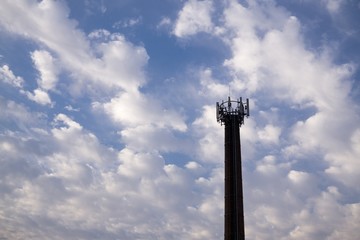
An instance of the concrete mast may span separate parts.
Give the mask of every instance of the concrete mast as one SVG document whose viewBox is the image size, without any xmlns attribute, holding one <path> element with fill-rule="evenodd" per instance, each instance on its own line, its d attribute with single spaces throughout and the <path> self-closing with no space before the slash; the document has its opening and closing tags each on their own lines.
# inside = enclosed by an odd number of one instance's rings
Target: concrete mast
<svg viewBox="0 0 360 240">
<path fill-rule="evenodd" d="M 244 104 L 241 97 L 238 101 L 232 101 L 228 96 L 228 101 L 224 101 L 221 103 L 217 102 L 216 107 L 217 121 L 225 125 L 225 139 L 224 143 L 225 151 L 225 203 L 224 230 L 224 240 L 245 240 L 244 220 L 243 199 L 242 177 L 241 156 L 240 131 L 240 127 L 244 122 L 244 116 L 249 117 L 249 102 L 248 98 Z"/>
</svg>

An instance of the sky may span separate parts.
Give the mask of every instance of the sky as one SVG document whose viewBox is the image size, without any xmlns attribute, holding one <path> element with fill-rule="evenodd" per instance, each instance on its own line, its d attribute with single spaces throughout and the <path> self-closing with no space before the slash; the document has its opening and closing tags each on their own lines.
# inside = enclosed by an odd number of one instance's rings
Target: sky
<svg viewBox="0 0 360 240">
<path fill-rule="evenodd" d="M 2 0 L 0 9 L 0 239 L 167 239 L 222 239 L 224 227 L 224 128 L 216 121 L 215 104 L 219 101 L 241 97 L 250 99 L 250 116 L 240 130 L 241 138 L 246 239 L 269 240 L 273 239 L 354 240 L 360 237 L 360 10 L 360 3 L 356 0 L 142 0 L 79 0 L 75 1 L 29 0 Z"/>
</svg>

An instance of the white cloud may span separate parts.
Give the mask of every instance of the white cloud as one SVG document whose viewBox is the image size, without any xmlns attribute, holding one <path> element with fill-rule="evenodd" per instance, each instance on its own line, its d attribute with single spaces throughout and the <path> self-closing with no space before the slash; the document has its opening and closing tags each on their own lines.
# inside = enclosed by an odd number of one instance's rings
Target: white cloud
<svg viewBox="0 0 360 240">
<path fill-rule="evenodd" d="M 11 143 L 4 141 L 5 142 L 1 142 L 0 145 L 0 149 L 5 152 L 12 152 L 14 151 L 14 147 Z"/>
<path fill-rule="evenodd" d="M 200 93 L 205 96 L 214 100 L 215 101 L 227 95 L 229 95 L 229 87 L 224 84 L 218 82 L 217 80 L 213 79 L 212 72 L 211 68 L 206 68 L 200 72 L 200 82 L 203 88 Z"/>
<path fill-rule="evenodd" d="M 1 24 L 9 30 L 13 32 L 43 43 L 56 52 L 70 64 L 74 64 L 74 66 L 80 66 L 80 63 L 76 61 L 77 57 L 76 56 L 88 58 L 86 53 L 88 50 L 89 45 L 85 40 L 83 34 L 79 31 L 75 29 L 76 25 L 76 21 L 67 20 L 69 13 L 69 11 L 65 5 L 61 2 L 46 1 L 36 2 L 35 1 L 21 2 L 14 4 L 9 1 L 3 1 Z M 67 46 L 67 48 L 63 48 L 63 46 Z M 58 26 L 55 29 L 54 26 Z"/>
<path fill-rule="evenodd" d="M 360 191 L 360 188 L 357 183 L 359 182 L 360 178 L 359 174 L 360 168 L 358 164 L 357 165 L 358 160 L 360 145 L 360 130 L 358 127 L 351 136 L 350 141 L 345 144 L 339 144 L 331 151 L 326 154 L 325 159 L 331 163 L 330 167 L 325 171 L 337 181 L 341 182 L 347 186 Z"/>
<path fill-rule="evenodd" d="M 137 47 L 126 41 L 124 37 L 118 34 L 111 35 L 108 40 L 102 41 L 99 43 L 94 42 L 95 46 L 91 48 L 91 43 L 86 37 L 84 33 L 77 29 L 77 23 L 73 20 L 68 20 L 69 11 L 63 2 L 52 1 L 30 2 L 26 2 L 14 4 L 9 1 L 4 1 L 2 9 L 0 23 L 7 29 L 12 32 L 16 33 L 40 43 L 44 44 L 55 53 L 61 67 L 65 70 L 70 72 L 71 77 L 75 78 L 76 82 L 72 84 L 72 92 L 78 94 L 83 94 L 85 85 L 92 94 L 98 94 L 99 90 L 104 89 L 111 92 L 115 89 L 125 89 L 130 92 L 135 89 L 144 82 L 144 77 L 142 68 L 147 61 L 148 57 L 143 47 Z M 96 58 L 97 55 L 102 57 Z"/>
<path fill-rule="evenodd" d="M 8 65 L 3 65 L 0 69 L 0 80 L 13 86 L 20 88 L 22 88 L 24 81 L 22 78 L 23 77 L 15 76 L 14 74 L 11 69 L 10 69 Z"/>
<path fill-rule="evenodd" d="M 96 30 L 95 30 L 89 33 L 88 36 L 91 39 L 99 39 L 101 40 L 106 39 L 108 40 L 111 36 L 111 34 L 108 30 L 104 29 L 98 29 Z"/>
<path fill-rule="evenodd" d="M 145 96 L 139 92 L 132 93 L 125 93 L 119 94 L 119 96 L 114 98 L 109 102 L 104 104 L 103 107 L 106 113 L 108 113 L 114 121 L 118 122 L 127 126 L 134 127 L 141 125 L 145 125 L 150 124 L 157 127 L 169 127 L 176 130 L 181 131 L 186 131 L 187 127 L 182 118 L 180 114 L 170 109 L 163 109 L 159 103 L 155 100 L 149 97 Z"/>
<path fill-rule="evenodd" d="M 64 130 L 66 129 L 69 130 L 81 130 L 82 128 L 82 126 L 78 123 L 74 121 L 67 116 L 63 114 L 59 114 L 54 118 L 54 122 L 57 124 L 58 123 L 63 123 L 67 126 L 60 129 Z"/>
<path fill-rule="evenodd" d="M 78 112 L 81 110 L 78 108 L 74 108 L 73 106 L 69 105 L 68 105 L 64 107 L 65 109 L 71 112 Z"/>
<path fill-rule="evenodd" d="M 123 149 L 119 154 L 119 159 L 121 164 L 118 169 L 118 173 L 125 176 L 132 178 L 138 179 L 139 176 L 146 177 L 153 177 L 157 176 L 162 173 L 164 165 L 164 161 L 160 155 L 155 153 L 135 153 L 134 151 L 127 149 Z"/>
<path fill-rule="evenodd" d="M 276 159 L 274 156 L 270 155 L 269 156 L 265 156 L 262 162 L 258 163 L 256 170 L 264 174 L 272 174 L 277 173 Z"/>
<path fill-rule="evenodd" d="M 170 26 L 172 22 L 170 18 L 166 17 L 163 17 L 157 26 L 157 28 L 166 27 L 166 26 Z"/>
<path fill-rule="evenodd" d="M 341 236 L 345 239 L 352 239 L 354 235 L 352 235 L 341 230 L 345 226 L 343 223 L 346 218 L 346 222 L 356 220 L 356 217 L 358 204 L 351 204 L 339 206 L 339 202 L 342 197 L 337 188 L 333 186 L 330 186 L 318 196 L 313 199 L 314 205 L 305 207 L 295 218 L 299 225 L 294 228 L 290 235 L 290 239 L 301 239 L 305 237 L 310 237 L 314 239 L 326 238 L 329 239 L 337 239 Z M 358 231 L 350 223 L 350 232 L 356 235 Z"/>
<path fill-rule="evenodd" d="M 57 73 L 58 71 L 56 67 L 55 59 L 51 56 L 49 52 L 42 50 L 40 51 L 35 51 L 31 53 L 31 57 L 34 63 L 40 74 L 40 78 L 38 79 L 38 83 L 39 87 L 46 91 L 50 90 L 54 90 L 55 87 L 58 80 L 57 77 Z"/>
<path fill-rule="evenodd" d="M 344 0 L 322 0 L 323 4 L 325 4 L 326 7 L 328 11 L 332 14 L 337 13 L 341 7 L 344 2 Z"/>
<path fill-rule="evenodd" d="M 52 103 L 52 102 L 47 92 L 42 90 L 42 89 L 37 88 L 39 89 L 35 89 L 33 93 L 29 92 L 26 92 L 26 96 L 27 95 L 29 99 L 42 105 L 51 105 Z"/>
<path fill-rule="evenodd" d="M 269 124 L 264 127 L 264 129 L 258 131 L 258 135 L 261 142 L 262 141 L 266 143 L 272 143 L 277 144 L 279 141 L 279 137 L 281 133 L 281 128 Z"/>
<path fill-rule="evenodd" d="M 97 49 L 103 56 L 100 62 L 96 64 L 93 72 L 90 72 L 95 78 L 101 80 L 102 84 L 110 86 L 117 86 L 129 91 L 134 91 L 145 82 L 143 68 L 149 58 L 144 48 L 136 46 L 126 41 L 124 37 L 118 34 L 115 34 L 110 37 L 110 42 L 104 42 L 98 45 Z"/>
<path fill-rule="evenodd" d="M 295 184 L 299 184 L 305 182 L 308 178 L 308 174 L 304 172 L 299 171 L 291 170 L 288 175 L 289 179 L 295 183 Z"/>
<path fill-rule="evenodd" d="M 41 123 L 43 123 L 43 114 L 35 112 L 29 112 L 29 109 L 21 104 L 19 104 L 13 101 L 5 100 L 4 99 L 0 97 L 0 106 L 2 110 L 2 114 L 0 116 L 0 120 L 3 124 L 1 125 L 6 126 L 10 123 L 14 125 L 19 128 L 23 131 L 25 131 L 29 128 L 38 126 Z"/>
<path fill-rule="evenodd" d="M 193 170 L 197 170 L 201 168 L 201 165 L 199 163 L 192 161 L 190 162 L 189 162 L 184 166 L 187 168 Z"/>
<path fill-rule="evenodd" d="M 184 5 L 183 9 L 179 13 L 178 18 L 176 22 L 174 27 L 173 34 L 179 37 L 185 37 L 190 36 L 196 34 L 200 32 L 208 32 L 212 30 L 213 26 L 211 18 L 211 14 L 213 10 L 212 1 L 208 0 L 201 1 L 197 0 L 188 0 Z"/>
<path fill-rule="evenodd" d="M 144 47 L 132 44 L 122 35 L 103 30 L 95 30 L 87 35 L 80 30 L 74 21 L 69 20 L 69 11 L 62 1 L 22 2 L 4 1 L 0 13 L 0 24 L 11 31 L 32 40 L 49 49 L 33 52 L 34 67 L 39 71 L 38 88 L 33 93 L 27 92 L 29 98 L 41 104 L 52 104 L 48 90 L 77 91 L 93 104 L 93 112 L 86 112 L 87 103 L 71 99 L 65 105 L 69 116 L 52 109 L 55 116 L 39 113 L 21 104 L 0 98 L 0 163 L 0 191 L 3 196 L 0 200 L 0 235 L 13 239 L 39 238 L 64 239 L 218 239 L 223 237 L 223 179 L 223 128 L 216 121 L 214 102 L 227 96 L 229 84 L 235 96 L 248 95 L 251 99 L 251 116 L 241 128 L 246 229 L 247 238 L 255 239 L 349 239 L 360 234 L 358 226 L 360 211 L 358 200 L 359 186 L 358 162 L 360 138 L 359 121 L 355 103 L 349 97 L 351 87 L 349 81 L 356 68 L 350 64 L 338 65 L 332 62 L 331 52 L 317 52 L 307 49 L 301 30 L 301 22 L 272 1 L 265 2 L 249 1 L 246 7 L 235 1 L 229 1 L 224 10 L 214 8 L 211 1 L 199 1 L 189 0 L 178 14 L 173 33 L 181 38 L 201 32 L 212 33 L 227 43 L 232 54 L 223 64 L 229 80 L 219 81 L 211 68 L 202 66 L 196 75 L 195 91 L 181 97 L 198 100 L 172 109 L 149 93 L 145 94 L 139 90 L 147 81 L 144 69 L 149 57 Z M 5 64 L 0 71 L 2 79 L 21 89 L 24 81 L 13 73 Z M 96 134 L 102 135 L 108 128 L 119 133 L 115 148 L 103 144 Z M 188 158 L 178 166 L 169 164 L 166 153 L 184 153 Z M 211 21 L 213 11 L 224 16 L 215 28 Z M 103 117 L 99 113 L 105 113 L 114 121 L 110 127 Z M 57 79 L 58 72 L 68 76 L 67 80 Z M 76 110 L 68 104 L 79 106 Z M 187 112 L 191 108 L 195 116 Z M 62 67 L 56 70 L 55 63 Z M 315 167 L 306 166 L 311 162 Z"/>
<path fill-rule="evenodd" d="M 141 24 L 142 20 L 142 17 L 138 17 L 134 18 L 131 18 L 119 21 L 113 24 L 113 28 L 119 29 L 124 28 L 134 27 L 135 26 Z"/>
<path fill-rule="evenodd" d="M 120 134 L 122 141 L 126 143 L 128 148 L 135 149 L 138 151 L 151 151 L 155 149 L 164 152 L 176 152 L 188 150 L 190 146 L 189 140 L 181 140 L 175 137 L 174 133 L 168 128 L 156 127 L 150 123 L 149 124 L 136 126 L 136 127 L 127 128 L 121 131 Z M 141 136 L 141 138 L 138 137 Z"/>
<path fill-rule="evenodd" d="M 216 123 L 215 105 L 211 106 L 208 105 L 203 107 L 202 113 L 200 117 L 199 117 L 192 123 L 194 131 L 199 137 L 198 140 L 198 145 L 197 149 L 199 158 L 204 161 L 212 163 L 221 163 L 223 160 L 223 130 L 217 122 Z"/>
<path fill-rule="evenodd" d="M 21 157 L 33 153 L 33 166 L 37 175 L 30 179 L 20 172 L 21 179 L 18 179 L 12 191 L 7 193 L 7 197 L 0 200 L 0 206 L 5 212 L 5 216 L 11 214 L 13 221 L 17 222 L 17 231 L 11 233 L 11 224 L 3 224 L 0 233 L 4 236 L 11 236 L 16 239 L 22 236 L 49 234 L 55 239 L 65 238 L 69 236 L 86 236 L 89 240 L 95 230 L 104 239 L 112 239 L 116 236 L 133 236 L 141 238 L 145 236 L 176 238 L 180 234 L 183 238 L 209 236 L 214 235 L 214 228 L 208 228 L 205 223 L 210 216 L 217 224 L 220 218 L 213 216 L 214 210 L 218 215 L 223 212 L 217 210 L 220 206 L 218 198 L 222 199 L 222 195 L 219 191 L 216 198 L 208 202 L 208 198 L 198 196 L 191 191 L 195 186 L 195 179 L 183 169 L 173 165 L 165 165 L 164 160 L 155 150 L 151 153 L 138 152 L 125 148 L 119 152 L 112 150 L 101 145 L 95 136 L 90 133 L 79 124 L 64 114 L 59 114 L 54 119 L 54 126 L 48 136 L 31 136 L 31 141 L 24 142 L 28 149 L 18 149 L 12 153 L 25 164 L 26 160 Z M 33 152 L 32 143 L 37 142 L 42 148 L 41 152 Z M 1 190 L 10 185 L 12 180 L 1 181 Z M 33 226 L 22 217 L 22 212 L 26 212 L 27 218 L 38 227 Z M 10 164 L 10 160 L 2 158 L 1 163 Z M 10 200 L 13 208 L 4 208 Z M 25 171 L 25 169 L 15 169 L 11 171 Z M 215 180 L 221 185 L 221 178 Z M 211 189 L 212 179 L 207 187 Z M 12 137 L 19 140 L 17 134 Z M 0 139 L 4 139 L 3 134 Z M 1 222 L 6 223 L 6 219 Z"/>
</svg>

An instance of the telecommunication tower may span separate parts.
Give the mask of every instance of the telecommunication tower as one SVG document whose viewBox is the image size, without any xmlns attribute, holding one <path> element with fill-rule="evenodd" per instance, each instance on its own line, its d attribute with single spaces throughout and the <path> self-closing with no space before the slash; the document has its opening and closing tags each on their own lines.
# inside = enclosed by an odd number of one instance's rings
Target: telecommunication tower
<svg viewBox="0 0 360 240">
<path fill-rule="evenodd" d="M 228 96 L 228 100 L 221 103 L 217 102 L 216 105 L 216 112 L 217 120 L 221 125 L 225 125 L 225 139 L 224 143 L 225 151 L 225 199 L 224 234 L 224 240 L 245 240 L 244 220 L 243 199 L 242 177 L 241 156 L 240 131 L 241 124 L 244 124 L 244 118 L 249 116 L 249 102 L 248 98 L 243 104 L 241 96 L 237 101 L 232 101 Z"/>
</svg>

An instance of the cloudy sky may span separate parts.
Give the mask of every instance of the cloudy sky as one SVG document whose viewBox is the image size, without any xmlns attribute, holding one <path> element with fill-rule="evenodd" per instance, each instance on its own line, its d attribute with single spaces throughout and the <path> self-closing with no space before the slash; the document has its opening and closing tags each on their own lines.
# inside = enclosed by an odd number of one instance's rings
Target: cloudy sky
<svg viewBox="0 0 360 240">
<path fill-rule="evenodd" d="M 223 127 L 215 121 L 215 103 L 229 97 L 250 99 L 251 115 L 241 128 L 246 239 L 270 240 L 275 239 L 354 240 L 360 237 L 360 28 L 360 5 L 357 0 L 246 0 L 117 0 L 82 0 L 74 1 L 2 0 L 0 9 L 0 239 L 11 239 L 218 239 L 223 239 L 223 155 Z"/>
</svg>

